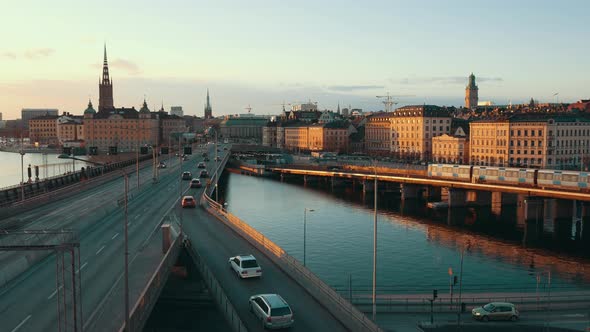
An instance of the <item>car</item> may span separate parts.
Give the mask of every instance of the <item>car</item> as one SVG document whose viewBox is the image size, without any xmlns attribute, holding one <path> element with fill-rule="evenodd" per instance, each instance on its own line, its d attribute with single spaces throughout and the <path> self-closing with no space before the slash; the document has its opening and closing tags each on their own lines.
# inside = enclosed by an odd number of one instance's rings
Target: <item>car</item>
<svg viewBox="0 0 590 332">
<path fill-rule="evenodd" d="M 221 159 L 218 155 L 215 159 L 215 161 L 221 161 Z"/>
<path fill-rule="evenodd" d="M 158 168 L 166 168 L 167 165 L 163 162 L 161 162 L 158 164 Z"/>
<path fill-rule="evenodd" d="M 519 313 L 514 304 L 505 302 L 492 302 L 487 304 L 482 307 L 477 307 L 472 310 L 472 317 L 477 320 L 485 321 L 494 320 L 508 320 L 515 321 L 519 319 Z"/>
<path fill-rule="evenodd" d="M 200 180 L 196 178 L 193 178 L 190 183 L 190 187 L 193 188 L 201 188 L 202 186 L 202 185 Z"/>
<path fill-rule="evenodd" d="M 188 171 L 186 171 L 182 173 L 182 180 L 191 180 L 192 178 L 192 173 Z"/>
<path fill-rule="evenodd" d="M 205 162 L 209 162 L 211 160 L 207 157 L 204 157 L 203 161 Z"/>
<path fill-rule="evenodd" d="M 199 162 L 197 167 L 200 168 L 206 168 L 206 166 L 204 162 Z"/>
<path fill-rule="evenodd" d="M 188 156 L 186 155 L 185 154 L 182 158 L 183 161 L 187 161 L 188 160 Z"/>
<path fill-rule="evenodd" d="M 224 147 L 223 150 L 228 150 L 228 148 L 226 147 Z"/>
<path fill-rule="evenodd" d="M 208 156 L 207 152 L 203 152 L 202 155 L 202 157 L 207 157 Z"/>
<path fill-rule="evenodd" d="M 276 328 L 286 328 L 291 326 L 294 324 L 293 313 L 290 307 L 284 299 L 279 294 L 257 294 L 259 295 L 254 295 L 249 298 L 249 309 L 257 318 L 261 320 L 263 327 L 271 329 Z"/>
<path fill-rule="evenodd" d="M 237 255 L 239 256 L 230 257 L 229 262 L 230 268 L 241 278 L 262 277 L 262 270 L 258 263 L 253 255 Z"/>
<path fill-rule="evenodd" d="M 191 208 L 195 208 L 196 206 L 196 201 L 194 197 L 192 196 L 183 196 L 181 204 L 182 208 L 191 207 Z"/>
<path fill-rule="evenodd" d="M 199 175 L 200 178 L 205 178 L 209 177 L 209 175 L 207 171 L 208 170 L 201 170 L 200 174 Z"/>
</svg>

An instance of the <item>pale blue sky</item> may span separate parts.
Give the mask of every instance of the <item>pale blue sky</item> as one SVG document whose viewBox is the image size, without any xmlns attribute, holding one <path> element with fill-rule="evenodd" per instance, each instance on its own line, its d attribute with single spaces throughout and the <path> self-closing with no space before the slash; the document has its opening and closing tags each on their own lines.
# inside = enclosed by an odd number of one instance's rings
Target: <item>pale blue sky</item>
<svg viewBox="0 0 590 332">
<path fill-rule="evenodd" d="M 51 107 L 76 113 L 82 113 L 89 95 L 96 105 L 103 41 L 107 42 L 116 106 L 139 106 L 145 93 L 150 105 L 183 105 L 187 114 L 202 115 L 206 87 L 210 88 L 215 114 L 243 113 L 249 103 L 258 114 L 277 114 L 280 102 L 317 101 L 320 108 L 335 109 L 337 101 L 367 110 L 382 109 L 376 94 L 415 95 L 399 99 L 401 104 L 424 102 L 443 105 L 462 105 L 467 75 L 474 71 L 480 88 L 480 100 L 491 100 L 497 103 L 522 102 L 532 97 L 544 101 L 555 101 L 552 95 L 558 91 L 560 100 L 571 101 L 590 97 L 588 27 L 586 15 L 590 7 L 589 1 L 302 1 L 96 1 L 90 3 L 57 0 L 53 1 L 15 1 L 3 6 L 4 13 L 0 28 L 4 31 L 0 53 L 0 111 L 8 119 L 19 117 L 21 107 Z"/>
</svg>

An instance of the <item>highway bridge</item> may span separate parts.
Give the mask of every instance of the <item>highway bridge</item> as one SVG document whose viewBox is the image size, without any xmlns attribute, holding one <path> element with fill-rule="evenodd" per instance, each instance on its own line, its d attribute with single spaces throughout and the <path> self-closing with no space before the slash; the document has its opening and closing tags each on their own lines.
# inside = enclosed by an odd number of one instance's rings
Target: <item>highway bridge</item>
<svg viewBox="0 0 590 332">
<path fill-rule="evenodd" d="M 30 199 L 18 204 L 19 213 L 0 221 L 0 228 L 9 229 L 0 241 L 0 248 L 10 238 L 10 243 L 31 246 L 46 241 L 52 231 L 73 230 L 78 234 L 79 253 L 69 267 L 55 251 L 0 251 L 0 315 L 3 331 L 98 331 L 141 330 L 166 279 L 181 245 L 205 268 L 210 278 L 214 279 L 220 294 L 236 312 L 227 313 L 229 320 L 237 320 L 233 330 L 262 331 L 262 325 L 248 310 L 248 296 L 259 293 L 280 293 L 292 307 L 296 322 L 292 331 L 315 331 L 380 330 L 377 326 L 278 247 L 273 254 L 267 250 L 271 242 L 268 238 L 263 246 L 249 235 L 241 232 L 227 222 L 232 219 L 235 225 L 237 217 L 228 214 L 210 198 L 203 196 L 204 209 L 181 209 L 179 199 L 187 193 L 200 198 L 206 189 L 210 196 L 218 178 L 217 172 L 223 170 L 229 151 L 219 148 L 221 161 L 217 164 L 213 161 L 206 163 L 212 182 L 205 188 L 189 188 L 188 181 L 181 181 L 182 170 L 198 174 L 197 163 L 203 159 L 200 155 L 206 148 L 212 160 L 215 154 L 214 145 L 206 145 L 202 150 L 194 149 L 195 154 L 186 162 L 173 157 L 168 160 L 168 167 L 160 170 L 158 181 L 153 181 L 150 165 L 141 168 L 139 189 L 132 184 L 128 195 L 129 293 L 131 312 L 130 326 L 125 327 L 124 274 L 124 210 L 121 205 L 124 200 L 124 186 L 121 177 L 111 173 L 100 181 L 69 186 L 67 193 L 55 194 L 56 199 L 48 201 L 47 197 Z M 261 280 L 239 280 L 228 270 L 227 258 L 242 253 L 253 253 L 265 271 Z M 175 240 L 167 252 L 163 254 L 160 230 L 163 223 L 169 223 L 183 234 Z M 71 288 L 59 280 L 67 274 L 59 273 L 58 268 L 71 269 L 72 280 L 79 280 L 78 285 Z M 127 172 L 132 173 L 135 166 L 129 166 Z M 80 299 L 76 307 L 75 299 Z"/>
</svg>

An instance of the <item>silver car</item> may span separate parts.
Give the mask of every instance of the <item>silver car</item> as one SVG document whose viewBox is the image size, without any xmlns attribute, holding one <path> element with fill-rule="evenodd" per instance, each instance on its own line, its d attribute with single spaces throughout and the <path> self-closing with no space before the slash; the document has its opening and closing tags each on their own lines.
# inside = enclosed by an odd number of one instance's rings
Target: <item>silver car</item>
<svg viewBox="0 0 590 332">
<path fill-rule="evenodd" d="M 486 304 L 482 307 L 477 307 L 472 310 L 472 318 L 483 321 L 496 320 L 507 320 L 516 321 L 519 317 L 519 313 L 514 304 L 502 302 L 494 302 Z"/>
<path fill-rule="evenodd" d="M 279 294 L 260 294 L 249 297 L 249 306 L 250 310 L 262 323 L 265 328 L 274 329 L 291 327 L 290 326 L 294 324 L 293 313 L 285 300 Z"/>
</svg>

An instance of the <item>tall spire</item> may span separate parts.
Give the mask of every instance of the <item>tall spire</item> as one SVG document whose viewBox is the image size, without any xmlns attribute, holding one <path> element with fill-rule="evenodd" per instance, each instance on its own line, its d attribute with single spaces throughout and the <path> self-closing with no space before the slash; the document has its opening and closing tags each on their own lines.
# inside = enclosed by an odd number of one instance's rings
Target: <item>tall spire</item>
<svg viewBox="0 0 590 332">
<path fill-rule="evenodd" d="M 103 70 L 102 83 L 105 84 L 110 84 L 110 82 L 108 66 L 107 56 L 106 43 L 104 45 L 104 55 Z"/>
<path fill-rule="evenodd" d="M 207 88 L 206 104 L 207 102 L 206 107 L 208 108 L 212 107 L 210 105 L 210 100 L 209 91 Z"/>
<path fill-rule="evenodd" d="M 212 108 L 210 102 L 209 90 L 207 89 L 206 103 L 204 111 L 204 118 L 207 119 L 212 118 Z"/>
</svg>

